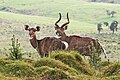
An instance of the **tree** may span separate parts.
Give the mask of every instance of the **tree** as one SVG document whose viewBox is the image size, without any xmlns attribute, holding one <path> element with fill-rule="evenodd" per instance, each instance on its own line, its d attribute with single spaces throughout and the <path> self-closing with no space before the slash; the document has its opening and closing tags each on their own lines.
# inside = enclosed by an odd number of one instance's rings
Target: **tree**
<svg viewBox="0 0 120 80">
<path fill-rule="evenodd" d="M 99 23 L 97 25 L 97 29 L 100 34 L 101 29 L 102 30 L 103 30 L 102 25 L 103 24 Z"/>
<path fill-rule="evenodd" d="M 14 34 L 12 38 L 11 39 L 11 43 L 12 41 L 11 46 L 8 50 L 9 50 L 8 55 L 11 59 L 21 59 L 23 54 L 22 54 L 19 41 L 17 41 L 19 40 L 15 38 L 15 36 Z"/>
</svg>

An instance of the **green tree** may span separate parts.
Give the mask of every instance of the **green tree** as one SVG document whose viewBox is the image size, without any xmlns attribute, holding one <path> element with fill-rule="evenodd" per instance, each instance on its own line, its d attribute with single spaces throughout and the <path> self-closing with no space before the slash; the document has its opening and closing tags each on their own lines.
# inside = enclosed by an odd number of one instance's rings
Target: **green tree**
<svg viewBox="0 0 120 80">
<path fill-rule="evenodd" d="M 18 39 L 15 38 L 15 35 L 13 35 L 13 37 L 11 39 L 11 47 L 9 49 L 10 52 L 9 52 L 8 56 L 13 59 L 21 59 L 23 54 L 21 52 L 20 44 L 18 40 Z"/>
</svg>

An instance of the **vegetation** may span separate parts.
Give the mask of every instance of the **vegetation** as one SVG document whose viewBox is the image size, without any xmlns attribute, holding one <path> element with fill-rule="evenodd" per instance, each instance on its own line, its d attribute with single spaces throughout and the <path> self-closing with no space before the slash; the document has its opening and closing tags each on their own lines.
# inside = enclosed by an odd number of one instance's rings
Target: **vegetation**
<svg viewBox="0 0 120 80">
<path fill-rule="evenodd" d="M 119 62 L 115 62 L 117 63 L 114 63 L 102 68 L 103 74 L 105 76 L 116 76 L 114 75 L 119 76 L 120 74 L 120 63 Z"/>
<path fill-rule="evenodd" d="M 93 75 L 93 72 L 91 68 L 90 69 L 90 65 L 87 64 L 81 56 L 82 55 L 80 55 L 76 52 L 69 52 L 71 53 L 67 52 L 65 52 L 59 51 L 61 52 L 53 53 L 54 54 L 50 56 L 56 60 L 59 60 L 68 65 L 71 67 L 75 68 L 75 69 L 81 73 L 83 73 L 89 75 Z"/>
<path fill-rule="evenodd" d="M 58 80 L 65 79 L 70 80 L 70 75 L 64 71 L 60 69 L 56 69 L 58 68 L 54 69 L 50 69 L 41 74 L 41 76 L 44 76 L 49 78 L 53 80 Z"/>
<path fill-rule="evenodd" d="M 13 38 L 11 39 L 12 43 L 11 44 L 11 48 L 9 48 L 9 52 L 10 51 L 8 55 L 10 58 L 15 59 L 21 59 L 23 54 L 22 53 L 20 47 L 20 43 L 18 42 L 18 38 L 17 40 L 13 34 Z"/>
<path fill-rule="evenodd" d="M 100 61 L 101 61 L 101 56 L 100 58 L 99 54 L 95 53 L 93 53 L 91 57 L 89 59 L 89 63 L 96 68 L 97 68 Z"/>
<path fill-rule="evenodd" d="M 26 63 L 21 61 L 17 61 L 9 60 L 1 59 L 0 62 L 0 72 L 6 75 L 16 77 L 31 77 L 35 76 L 35 72 L 33 67 L 30 65 Z M 29 73 L 29 74 L 28 75 L 28 73 Z"/>
<path fill-rule="evenodd" d="M 119 80 L 120 67 L 119 62 L 114 63 L 110 63 L 104 62 L 98 63 L 100 67 L 97 67 L 96 71 L 93 66 L 89 66 L 91 65 L 89 64 L 87 59 L 86 62 L 81 56 L 81 55 L 76 52 L 70 52 L 58 51 L 60 52 L 56 52 L 50 57 L 52 58 L 44 58 L 37 60 L 32 61 L 32 63 L 29 63 L 25 60 L 12 60 L 8 58 L 0 59 L 0 78 L 2 78 L 7 80 L 11 79 L 26 80 L 26 77 L 28 80 L 30 79 L 34 80 L 39 79 L 58 80 L 64 79 L 71 80 L 81 80 L 85 79 L 96 80 L 113 80 L 111 79 Z M 31 61 L 30 58 L 29 61 Z M 53 58 L 55 59 L 52 59 Z"/>
<path fill-rule="evenodd" d="M 78 71 L 76 70 L 73 68 L 72 68 L 65 64 L 60 61 L 49 58 L 45 58 L 38 60 L 34 62 L 33 61 L 33 66 L 36 67 L 48 66 L 52 68 L 57 68 L 67 72 L 68 73 L 72 75 L 76 75 L 80 73 L 76 72 Z"/>
</svg>

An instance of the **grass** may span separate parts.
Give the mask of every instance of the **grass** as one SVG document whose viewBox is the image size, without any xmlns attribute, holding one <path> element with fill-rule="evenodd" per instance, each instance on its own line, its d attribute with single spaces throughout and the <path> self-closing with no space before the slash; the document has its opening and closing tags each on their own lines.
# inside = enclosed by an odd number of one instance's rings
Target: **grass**
<svg viewBox="0 0 120 80">
<path fill-rule="evenodd" d="M 43 24 L 50 25 L 54 26 L 54 22 L 58 19 L 58 13 L 61 12 L 62 14 L 62 18 L 65 19 L 61 22 L 64 22 L 66 18 L 66 13 L 69 12 L 70 20 L 69 31 L 75 32 L 96 32 L 96 23 L 105 21 L 112 22 L 113 20 L 117 20 L 120 21 L 119 18 L 120 11 L 119 6 L 118 4 L 114 4 L 100 3 L 91 3 L 81 0 L 70 0 L 69 2 L 66 0 L 59 1 L 53 0 L 38 0 L 32 1 L 34 0 L 28 0 L 30 1 L 22 0 L 20 3 L 19 0 L 5 0 L 3 4 L 3 0 L 2 1 L 0 6 L 2 10 L 3 11 L 7 11 L 5 10 L 8 9 L 8 11 L 6 12 L 10 12 L 17 13 L 17 14 L 8 13 L 0 12 L 1 16 L 0 17 L 2 19 L 6 19 L 7 17 L 7 21 L 9 18 L 9 20 L 27 23 Z M 106 10 L 113 10 L 117 12 L 117 13 L 116 17 L 112 18 L 106 15 Z M 20 15 L 22 14 L 27 14 L 31 16 L 24 15 Z M 6 9 L 3 9 L 2 8 L 6 8 Z M 78 4 L 82 3 L 81 4 L 81 5 Z M 16 17 L 17 15 L 17 19 Z M 10 10 L 12 11 L 9 11 Z M 73 30 L 74 28 L 74 31 Z"/>
<path fill-rule="evenodd" d="M 19 11 L 17 13 L 27 14 L 28 12 L 31 15 L 36 15 L 45 16 L 57 18 L 57 16 L 59 12 L 63 13 L 63 17 L 65 18 L 66 14 L 66 12 L 69 12 L 70 13 L 70 17 L 73 19 L 79 20 L 82 21 L 86 21 L 86 20 L 90 22 L 91 22 L 90 20 L 94 21 L 99 20 L 107 16 L 105 11 L 106 11 L 106 9 L 118 11 L 116 12 L 119 14 L 119 7 L 118 9 L 119 5 L 118 4 L 114 4 L 100 3 L 92 3 L 86 2 L 82 0 L 70 0 L 69 2 L 66 0 L 57 1 L 55 0 L 38 0 L 32 1 L 34 0 L 28 0 L 30 1 L 22 0 L 20 3 L 19 0 L 5 0 L 7 1 L 3 1 L 5 2 L 1 4 L 1 8 L 6 7 L 6 8 L 8 7 L 15 8 L 17 10 L 24 10 L 23 13 Z M 13 12 L 15 12 L 14 9 Z M 118 15 L 116 15 L 118 16 L 120 15 Z M 99 16 L 100 15 L 102 16 Z"/>
<path fill-rule="evenodd" d="M 82 55 L 81 57 L 77 52 L 65 52 L 62 51 L 58 52 L 54 52 L 51 56 L 53 59 L 62 61 L 64 63 L 70 66 L 71 67 L 75 68 L 78 72 L 83 73 L 87 75 L 93 75 L 93 72 L 91 68 L 89 67 L 91 66 L 86 63 L 88 62 L 85 62 L 83 58 L 82 59 Z"/>
<path fill-rule="evenodd" d="M 25 24 L 35 24 L 44 25 L 42 24 L 48 25 L 52 25 L 53 27 L 51 28 L 54 28 L 54 24 L 57 19 L 55 18 L 46 17 L 40 16 L 32 16 L 28 15 L 18 14 L 6 12 L 0 12 L 0 18 L 3 19 L 8 20 L 14 22 L 14 21 L 17 22 Z M 91 32 L 95 31 L 96 33 L 95 29 L 97 28 L 92 27 L 95 25 L 83 22 L 75 21 L 76 20 L 71 20 L 70 26 L 69 27 L 69 31 L 73 31 L 73 32 L 78 31 L 76 32 L 81 31 L 86 32 L 86 30 L 90 32 Z M 88 26 L 90 26 L 89 29 L 88 28 L 87 30 Z M 73 27 L 76 26 L 76 28 Z M 84 27 L 85 28 L 82 27 L 83 25 Z M 75 31 L 72 30 L 74 29 Z M 63 21 L 65 21 L 64 19 Z M 42 25 L 41 27 L 43 27 Z M 78 25 L 80 26 L 77 26 Z"/>
</svg>

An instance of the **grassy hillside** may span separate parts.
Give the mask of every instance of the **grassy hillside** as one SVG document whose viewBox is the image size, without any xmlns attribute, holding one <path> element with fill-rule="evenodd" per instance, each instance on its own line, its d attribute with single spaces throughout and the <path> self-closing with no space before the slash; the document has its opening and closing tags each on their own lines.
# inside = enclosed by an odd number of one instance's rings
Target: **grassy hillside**
<svg viewBox="0 0 120 80">
<path fill-rule="evenodd" d="M 96 23 L 105 21 L 112 22 L 113 20 L 117 20 L 120 21 L 119 18 L 120 11 L 119 6 L 118 4 L 114 4 L 100 3 L 92 3 L 86 2 L 83 0 L 70 0 L 69 2 L 66 0 L 57 1 L 55 0 L 34 0 L 36 1 L 30 0 L 29 1 L 23 0 L 22 1 L 16 0 L 1 0 L 0 10 L 3 11 L 15 13 L 19 14 L 34 15 L 36 16 L 26 16 L 26 17 L 21 15 L 8 14 L 4 15 L 5 20 L 6 18 L 6 17 L 11 20 L 11 18 L 9 17 L 13 17 L 12 18 L 13 21 L 15 16 L 15 20 L 20 21 L 34 23 L 40 23 L 40 24 L 44 23 L 48 25 L 47 23 L 49 23 L 54 24 L 54 23 L 58 18 L 59 17 L 58 13 L 61 12 L 63 16 L 63 19 L 66 19 L 66 13 L 69 12 L 70 20 L 71 22 L 69 30 L 74 31 L 71 29 L 75 29 L 74 32 L 77 31 L 84 31 L 88 32 L 90 30 L 90 32 L 95 32 L 96 28 Z M 116 16 L 114 18 L 110 18 L 110 17 L 106 15 L 106 10 L 113 10 L 117 12 Z M 4 16 L 2 15 L 6 13 L 1 13 L 2 18 Z M 88 28 L 89 25 L 90 29 L 85 29 L 87 28 L 86 27 Z M 42 17 L 37 17 L 39 16 L 44 16 Z M 18 16 L 17 18 L 16 20 L 16 16 Z M 84 26 L 85 28 L 84 30 L 83 28 Z M 8 15 L 12 15 L 10 16 Z M 64 20 L 63 21 L 64 23 Z"/>
<path fill-rule="evenodd" d="M 69 12 L 70 14 L 71 19 L 74 19 L 80 21 L 86 21 L 90 23 L 95 23 L 97 19 L 97 21 L 101 20 L 102 22 L 102 19 L 107 20 L 109 19 L 106 14 L 106 9 L 111 10 L 115 10 L 119 15 L 120 11 L 119 7 L 120 5 L 116 4 L 99 3 L 93 3 L 85 2 L 85 0 L 69 0 L 69 2 L 66 0 L 57 1 L 55 0 L 28 0 L 30 1 L 22 0 L 23 1 L 15 0 L 4 0 L 4 2 L 1 0 L 1 4 L 0 6 L 2 11 L 6 11 L 10 12 L 26 14 L 31 15 L 37 15 L 42 16 L 53 17 L 57 18 L 57 16 L 59 12 L 63 13 L 63 16 L 66 16 L 66 12 Z M 118 14 L 117 16 L 119 16 Z"/>
<path fill-rule="evenodd" d="M 28 38 L 29 37 L 28 32 L 24 30 L 24 25 L 27 24 L 31 25 L 31 27 L 36 27 L 34 26 L 38 25 L 41 27 L 41 31 L 38 33 L 37 38 L 40 39 L 46 36 L 55 36 L 54 24 L 55 22 L 59 17 L 58 13 L 61 12 L 62 14 L 62 19 L 60 23 L 61 24 L 63 24 L 66 20 L 66 13 L 69 12 L 70 22 L 68 29 L 66 32 L 69 34 L 76 34 L 82 36 L 90 36 L 94 38 L 98 38 L 101 43 L 106 50 L 108 54 L 113 55 L 115 55 L 115 59 L 117 58 L 119 61 L 119 56 L 117 56 L 116 55 L 119 55 L 120 49 L 119 51 L 120 46 L 118 44 L 120 43 L 119 40 L 119 35 L 120 29 L 118 29 L 118 31 L 115 35 L 110 32 L 108 28 L 108 27 L 103 26 L 103 30 L 104 29 L 100 35 L 97 34 L 96 25 L 98 22 L 102 22 L 106 21 L 110 23 L 114 20 L 117 20 L 120 24 L 120 5 L 118 4 L 98 3 L 94 3 L 86 2 L 86 0 L 42 0 L 20 0 L 22 1 L 16 0 L 0 0 L 0 39 L 0 49 L 7 48 L 9 47 L 10 41 L 11 38 L 14 33 L 16 36 L 20 41 L 22 47 L 24 51 L 28 51 L 28 50 L 35 52 L 31 46 Z M 112 19 L 110 16 L 106 15 L 106 10 L 110 10 L 111 11 L 113 10 L 117 12 L 117 14 Z M 114 46 L 112 45 L 113 43 L 114 45 Z M 112 40 L 111 38 L 112 36 Z"/>
</svg>

